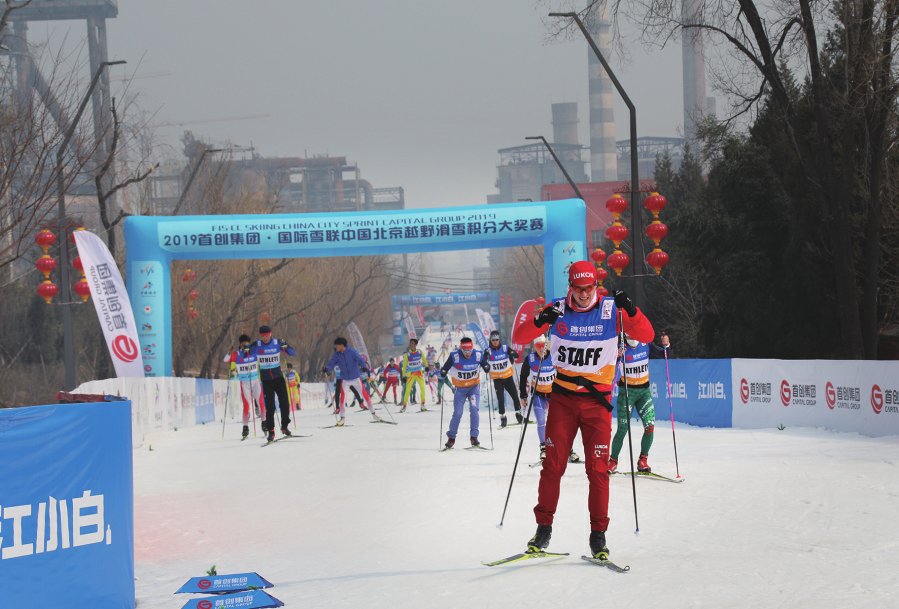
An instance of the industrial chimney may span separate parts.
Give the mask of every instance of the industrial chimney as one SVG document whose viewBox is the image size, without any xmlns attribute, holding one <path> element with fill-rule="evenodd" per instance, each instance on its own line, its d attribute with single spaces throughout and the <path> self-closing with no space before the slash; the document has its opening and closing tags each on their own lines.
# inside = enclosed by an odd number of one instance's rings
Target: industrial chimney
<svg viewBox="0 0 899 609">
<path fill-rule="evenodd" d="M 589 106 L 591 166 L 591 174 L 593 182 L 613 181 L 618 179 L 614 111 L 613 84 L 593 52 L 588 46 Z M 608 18 L 608 8 L 604 2 L 596 5 L 591 12 L 586 15 L 585 25 L 605 57 L 609 57 L 609 47 L 610 25 Z"/>
</svg>

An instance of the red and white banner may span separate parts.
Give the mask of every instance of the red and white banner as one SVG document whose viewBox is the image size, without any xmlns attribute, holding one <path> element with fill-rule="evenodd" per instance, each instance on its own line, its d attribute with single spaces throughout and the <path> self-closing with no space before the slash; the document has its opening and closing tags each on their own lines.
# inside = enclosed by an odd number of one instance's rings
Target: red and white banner
<svg viewBox="0 0 899 609">
<path fill-rule="evenodd" d="M 476 314 L 480 325 L 483 330 L 489 335 L 489 333 L 496 330 L 496 326 L 494 321 L 491 315 L 485 311 L 479 308 L 476 308 Z"/>
<path fill-rule="evenodd" d="M 518 335 L 521 327 L 528 323 L 533 323 L 533 319 L 538 307 L 537 301 L 532 299 L 524 301 L 517 310 L 511 334 L 511 347 L 519 353 L 523 353 L 523 349 L 527 346 Z"/>
<path fill-rule="evenodd" d="M 144 377 L 142 354 L 135 321 L 129 297 L 123 280 L 113 257 L 104 243 L 98 236 L 88 231 L 74 231 L 74 238 L 90 290 L 91 295 L 110 354 L 118 377 Z"/>
<path fill-rule="evenodd" d="M 407 332 L 410 339 L 413 338 L 418 339 L 417 334 L 411 317 L 408 313 L 404 313 L 404 321 Z"/>
</svg>

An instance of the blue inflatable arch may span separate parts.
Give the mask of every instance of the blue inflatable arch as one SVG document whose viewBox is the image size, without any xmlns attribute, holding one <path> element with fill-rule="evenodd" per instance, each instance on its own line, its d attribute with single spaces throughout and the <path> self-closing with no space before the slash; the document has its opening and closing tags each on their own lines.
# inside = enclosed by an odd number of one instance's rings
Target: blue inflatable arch
<svg viewBox="0 0 899 609">
<path fill-rule="evenodd" d="M 380 255 L 537 245 L 544 247 L 544 284 L 548 295 L 563 295 L 567 288 L 567 268 L 574 261 L 585 259 L 585 204 L 579 199 L 413 210 L 335 213 L 153 217 L 145 216 L 127 217 L 125 224 L 127 286 L 140 336 L 146 376 L 168 376 L 172 375 L 171 292 L 171 261 L 176 260 L 261 259 Z"/>
</svg>

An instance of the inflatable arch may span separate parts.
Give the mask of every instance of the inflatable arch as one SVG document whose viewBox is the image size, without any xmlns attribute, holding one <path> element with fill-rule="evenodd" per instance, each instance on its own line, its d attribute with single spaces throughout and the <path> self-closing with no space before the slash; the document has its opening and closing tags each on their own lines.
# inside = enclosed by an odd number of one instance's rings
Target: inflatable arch
<svg viewBox="0 0 899 609">
<path fill-rule="evenodd" d="M 168 376 L 172 375 L 171 292 L 171 261 L 176 260 L 261 259 L 380 255 L 537 245 L 544 247 L 544 284 L 548 295 L 561 295 L 567 290 L 567 266 L 585 256 L 585 204 L 579 199 L 545 202 L 531 202 L 459 207 L 363 212 L 159 217 L 155 216 L 130 216 L 125 221 L 127 287 L 138 327 L 146 376 Z"/>
</svg>

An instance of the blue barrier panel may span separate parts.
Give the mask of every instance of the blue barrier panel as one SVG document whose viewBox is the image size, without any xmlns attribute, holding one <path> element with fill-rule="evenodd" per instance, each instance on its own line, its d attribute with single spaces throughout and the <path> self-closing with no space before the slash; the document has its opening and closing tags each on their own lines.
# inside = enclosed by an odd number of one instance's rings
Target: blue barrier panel
<svg viewBox="0 0 899 609">
<path fill-rule="evenodd" d="M 132 449 L 131 440 L 131 401 L 38 406 L 0 410 L 0 607 L 14 609 L 48 608 L 59 609 L 133 609 L 135 605 L 134 587 Z"/>
<path fill-rule="evenodd" d="M 671 401 L 676 421 L 698 426 L 728 428 L 732 427 L 731 359 L 672 359 L 668 361 L 671 380 Z M 657 420 L 669 420 L 669 402 L 666 387 L 665 359 L 650 360 L 650 370 L 651 388 L 656 410 Z"/>
<path fill-rule="evenodd" d="M 195 420 L 196 424 L 204 424 L 215 420 L 214 405 L 214 396 L 213 383 L 212 379 L 201 378 L 197 378 L 195 388 L 196 395 L 195 408 Z"/>
<path fill-rule="evenodd" d="M 676 421 L 698 426 L 732 428 L 731 375 L 731 359 L 668 359 L 671 381 L 671 397 L 670 404 L 668 398 L 665 360 L 652 359 L 650 363 L 650 388 L 655 408 L 657 425 L 662 421 L 670 420 L 669 410 L 672 406 Z M 617 397 L 617 386 L 612 396 Z"/>
</svg>

